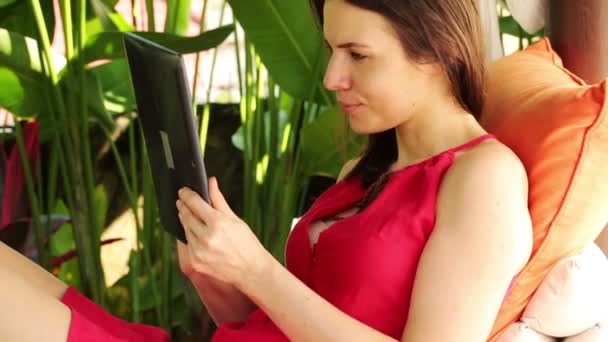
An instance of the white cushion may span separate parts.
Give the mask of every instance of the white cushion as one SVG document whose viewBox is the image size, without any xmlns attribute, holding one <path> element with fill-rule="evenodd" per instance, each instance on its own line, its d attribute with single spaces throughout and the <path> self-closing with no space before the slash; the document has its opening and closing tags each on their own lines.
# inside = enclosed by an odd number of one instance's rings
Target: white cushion
<svg viewBox="0 0 608 342">
<path fill-rule="evenodd" d="M 561 260 L 551 270 L 531 299 L 525 310 L 521 320 L 533 329 L 546 335 L 557 337 L 565 337 L 578 334 L 594 326 L 608 316 L 608 261 L 603 253 L 595 244 L 591 244 L 582 254 Z"/>
</svg>

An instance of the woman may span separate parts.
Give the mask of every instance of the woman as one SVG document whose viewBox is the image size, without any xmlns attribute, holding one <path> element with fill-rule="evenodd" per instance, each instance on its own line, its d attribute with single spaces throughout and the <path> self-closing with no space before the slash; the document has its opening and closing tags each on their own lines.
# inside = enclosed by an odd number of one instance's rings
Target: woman
<svg viewBox="0 0 608 342">
<path fill-rule="evenodd" d="M 509 285 L 530 256 L 532 234 L 527 205 L 527 180 L 522 164 L 510 150 L 487 134 L 477 122 L 483 102 L 484 56 L 476 0 L 428 0 L 406 1 L 384 0 L 315 0 L 313 6 L 323 27 L 325 39 L 332 52 L 324 82 L 327 88 L 335 92 L 353 130 L 369 136 L 369 144 L 362 156 L 345 164 L 335 185 L 322 194 L 295 227 L 286 246 L 286 269 L 262 247 L 247 225 L 234 214 L 219 191 L 215 178 L 210 180 L 211 207 L 189 189 L 180 189 L 178 207 L 189 245 L 178 244 L 180 267 L 188 275 L 219 328 L 213 341 L 486 341 Z M 165 338 L 152 328 L 126 325 L 87 305 L 85 315 L 79 312 L 81 300 L 75 292 L 2 247 L 2 279 L 10 279 L 0 288 L 1 303 L 17 310 L 2 310 L 0 337 L 22 337 L 34 318 L 46 341 L 85 338 L 88 329 L 111 341 L 111 332 L 123 329 L 156 341 Z M 27 331 L 29 340 L 40 340 L 37 331 Z"/>
</svg>

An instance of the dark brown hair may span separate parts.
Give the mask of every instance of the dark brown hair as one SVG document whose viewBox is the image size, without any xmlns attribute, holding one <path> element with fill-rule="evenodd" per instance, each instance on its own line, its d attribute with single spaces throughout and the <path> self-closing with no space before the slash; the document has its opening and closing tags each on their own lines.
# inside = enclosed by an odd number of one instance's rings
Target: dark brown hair
<svg viewBox="0 0 608 342">
<path fill-rule="evenodd" d="M 461 107 L 471 113 L 478 120 L 482 110 L 485 76 L 485 54 L 477 0 L 344 0 L 351 5 L 380 14 L 390 22 L 397 33 L 408 57 L 418 63 L 436 63 L 441 67 L 449 82 L 452 94 Z M 380 133 L 370 134 L 367 146 L 360 160 L 346 178 L 351 178 L 361 174 L 363 188 L 369 187 L 368 194 L 358 206 L 361 210 L 375 199 L 388 180 L 387 172 L 392 164 L 397 160 L 397 146 L 395 128 Z M 326 0 L 310 0 L 315 15 L 320 24 L 323 25 L 323 7 Z"/>
</svg>

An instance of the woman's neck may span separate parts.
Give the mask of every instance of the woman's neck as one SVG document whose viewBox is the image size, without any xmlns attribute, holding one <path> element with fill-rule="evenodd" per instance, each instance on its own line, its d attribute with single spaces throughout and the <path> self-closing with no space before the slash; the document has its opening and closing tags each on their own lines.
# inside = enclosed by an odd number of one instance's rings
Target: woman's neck
<svg viewBox="0 0 608 342">
<path fill-rule="evenodd" d="M 460 107 L 450 106 L 437 106 L 436 110 L 430 110 L 416 114 L 412 118 L 395 129 L 398 152 L 398 158 L 391 169 L 396 170 L 406 166 L 429 158 L 453 147 L 457 146 L 485 133 L 483 129 L 472 115 Z"/>
</svg>

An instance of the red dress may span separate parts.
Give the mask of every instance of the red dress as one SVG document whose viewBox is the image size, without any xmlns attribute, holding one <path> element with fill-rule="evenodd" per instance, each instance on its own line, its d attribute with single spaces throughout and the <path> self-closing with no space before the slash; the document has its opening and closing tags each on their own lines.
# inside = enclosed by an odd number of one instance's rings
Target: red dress
<svg viewBox="0 0 608 342">
<path fill-rule="evenodd" d="M 341 310 L 365 324 L 396 339 L 400 339 L 406 323 L 417 265 L 423 249 L 434 227 L 438 189 L 443 175 L 453 163 L 456 152 L 472 147 L 494 135 L 488 134 L 392 173 L 386 186 L 375 200 L 361 212 L 336 222 L 320 234 L 318 241 L 311 251 L 308 229 L 309 224 L 317 219 L 332 216 L 350 208 L 365 195 L 365 189 L 360 189 L 360 177 L 336 183 L 321 195 L 293 229 L 286 246 L 286 265 L 289 270 L 317 293 Z M 214 342 L 234 341 L 261 342 L 289 340 L 261 310 L 256 310 L 246 322 L 235 322 L 221 325 L 213 339 Z"/>
<path fill-rule="evenodd" d="M 396 339 L 400 339 L 407 320 L 411 294 L 418 261 L 434 226 L 438 190 L 442 177 L 452 164 L 456 152 L 469 148 L 493 136 L 486 134 L 456 148 L 445 151 L 423 161 L 411 165 L 392 173 L 386 186 L 375 200 L 361 212 L 336 222 L 320 234 L 318 241 L 311 250 L 308 230 L 309 224 L 317 219 L 332 216 L 350 208 L 365 195 L 358 177 L 336 183 L 321 195 L 293 229 L 286 246 L 286 263 L 288 270 L 324 298 L 341 310 L 365 324 Z M 147 341 L 154 342 L 169 341 L 169 337 L 162 329 L 150 326 L 127 323 L 108 314 L 70 287 L 62 301 L 72 310 L 72 321 L 68 341 Z M 233 322 L 220 325 L 213 339 L 214 342 L 235 341 L 258 342 L 284 342 L 289 340 L 268 317 L 263 311 L 257 310 L 244 322 Z"/>
<path fill-rule="evenodd" d="M 107 312 L 71 287 L 70 287 L 64 295 L 61 300 L 71 311 L 71 320 L 67 342 L 117 342 L 121 341 L 138 342 L 166 342 L 170 341 L 168 334 L 162 329 L 158 327 L 147 325 L 131 323 L 118 319 Z"/>
</svg>

